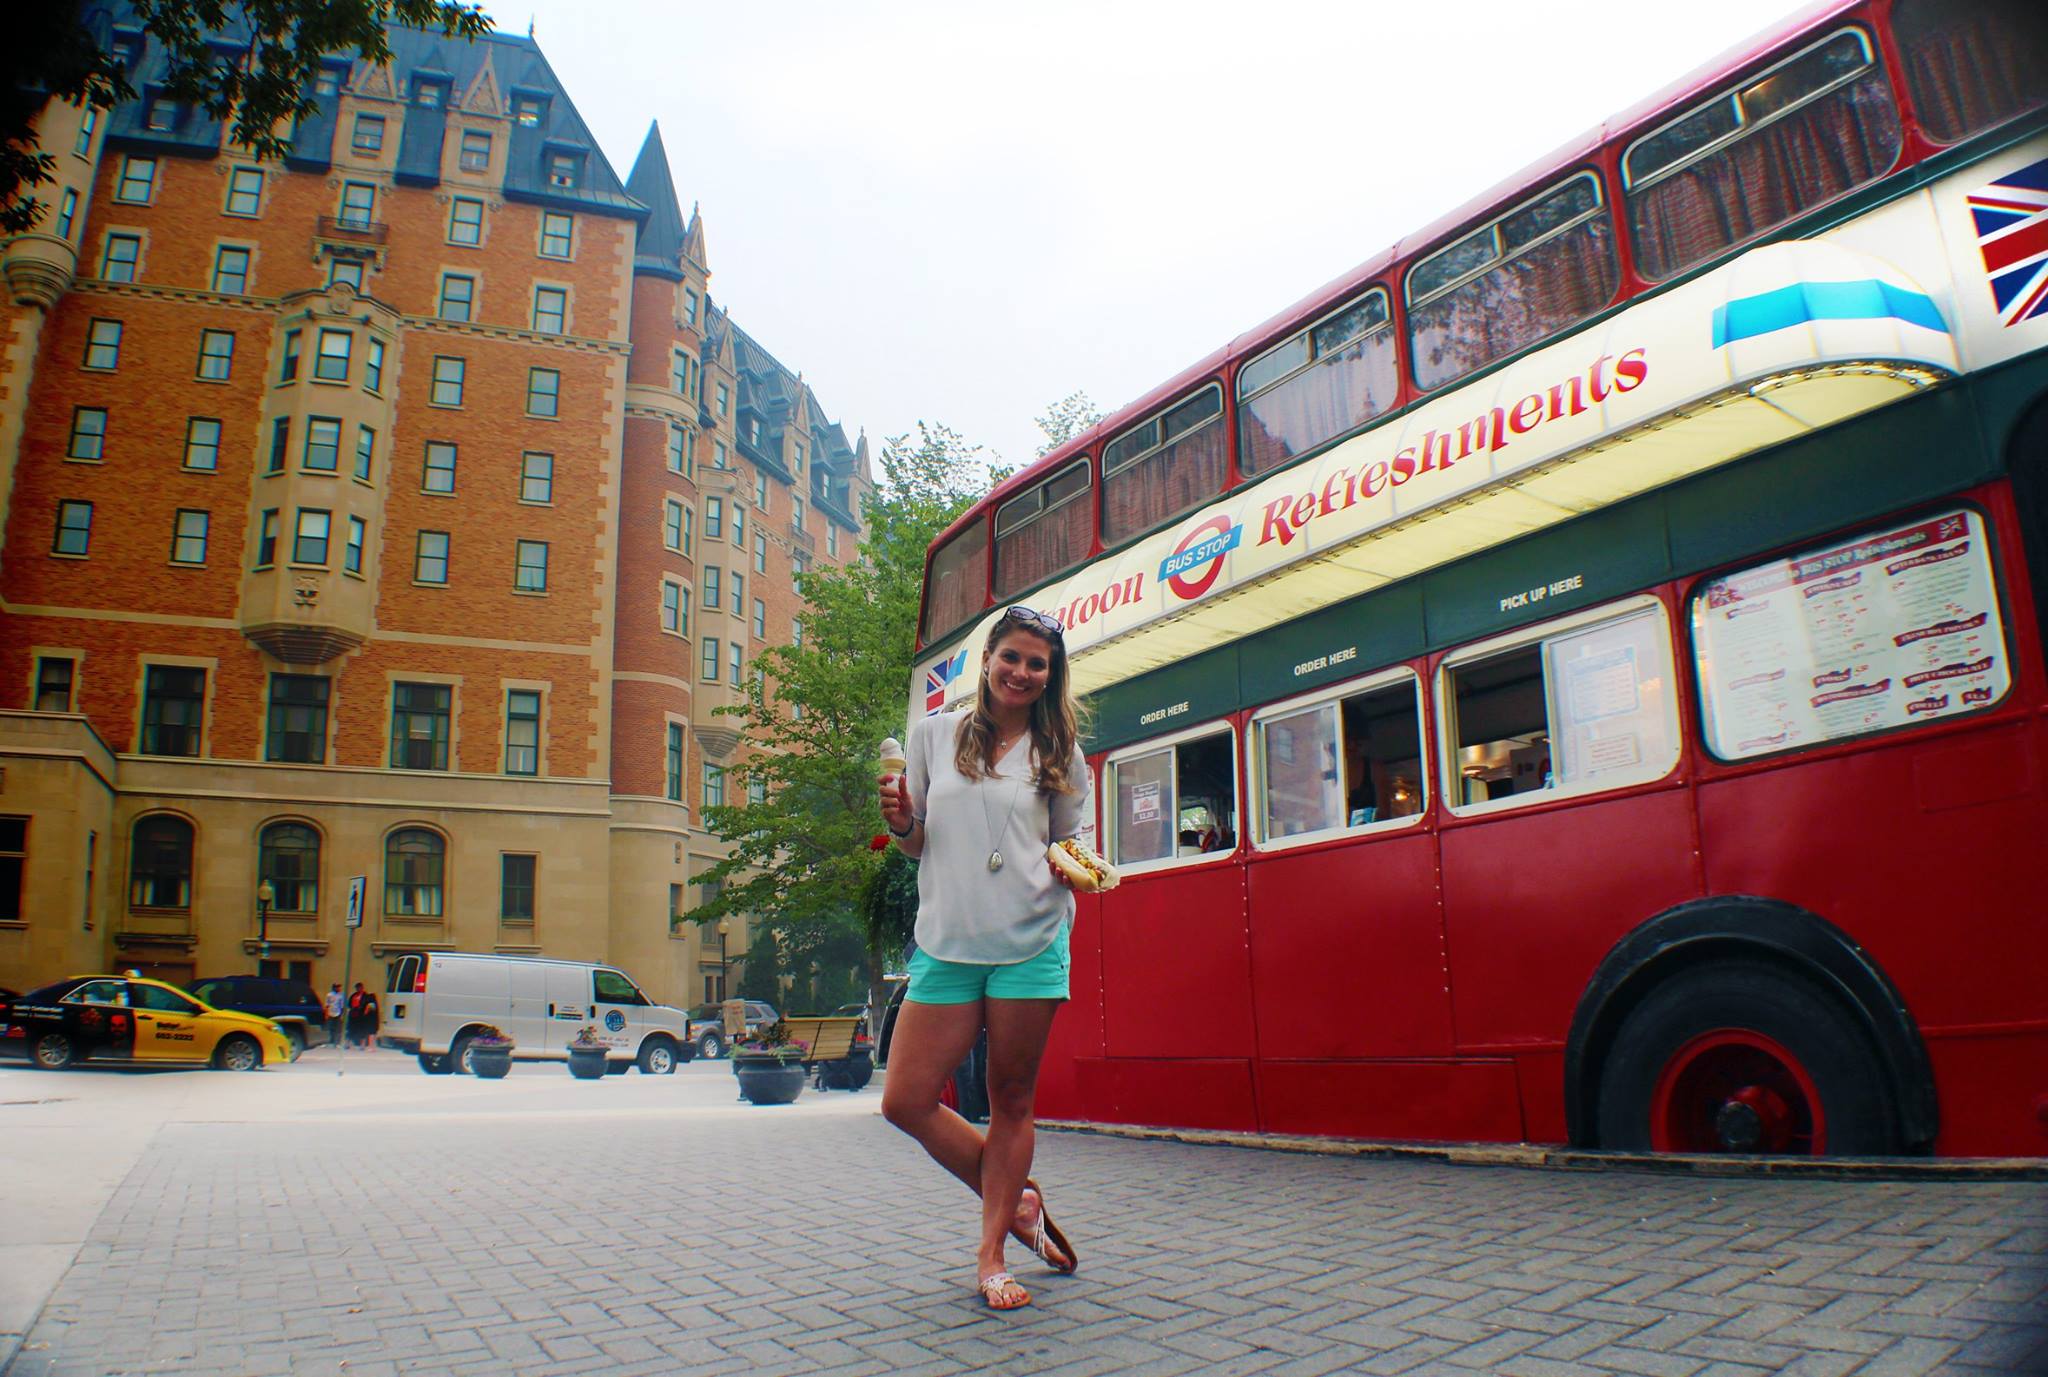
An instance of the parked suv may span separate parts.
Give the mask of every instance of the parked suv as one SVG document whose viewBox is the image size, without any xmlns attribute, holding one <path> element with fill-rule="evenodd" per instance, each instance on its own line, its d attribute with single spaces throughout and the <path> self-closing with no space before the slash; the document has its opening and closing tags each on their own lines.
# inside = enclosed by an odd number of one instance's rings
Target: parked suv
<svg viewBox="0 0 2048 1377">
<path fill-rule="evenodd" d="M 249 1013 L 276 1021 L 290 1043 L 294 1060 L 310 1045 L 328 1040 L 325 1010 L 319 997 L 308 983 L 283 978 L 239 975 L 204 979 L 193 982 L 186 988 L 203 1002 L 215 1008 Z"/>
<path fill-rule="evenodd" d="M 724 1029 L 723 1005 L 719 1003 L 705 1003 L 691 1009 L 688 1014 L 698 1055 L 708 1060 L 724 1056 L 727 1050 Z M 781 1021 L 781 1015 L 765 1002 L 748 1000 L 744 1002 L 746 1034 L 750 1036 Z"/>
</svg>

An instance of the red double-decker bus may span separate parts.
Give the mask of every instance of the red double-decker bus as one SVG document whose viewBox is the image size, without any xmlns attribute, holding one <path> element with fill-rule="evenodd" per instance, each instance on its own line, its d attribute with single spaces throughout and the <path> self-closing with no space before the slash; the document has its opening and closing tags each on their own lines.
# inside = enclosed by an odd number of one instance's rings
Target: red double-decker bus
<svg viewBox="0 0 2048 1377">
<path fill-rule="evenodd" d="M 1074 991 L 1041 1075 L 1041 1113 L 1088 1120 L 1405 1140 L 1522 1141 L 1681 1151 L 1998 1154 L 2048 1153 L 2048 672 L 2048 17 L 2030 0 L 1865 0 L 1821 6 L 1611 122 L 1224 347 L 996 489 L 930 550 L 912 715 L 964 700 L 990 620 L 1018 601 L 1059 614 L 1091 718 L 1101 846 L 1126 876 L 1118 890 L 1082 900 L 1072 942 Z"/>
</svg>

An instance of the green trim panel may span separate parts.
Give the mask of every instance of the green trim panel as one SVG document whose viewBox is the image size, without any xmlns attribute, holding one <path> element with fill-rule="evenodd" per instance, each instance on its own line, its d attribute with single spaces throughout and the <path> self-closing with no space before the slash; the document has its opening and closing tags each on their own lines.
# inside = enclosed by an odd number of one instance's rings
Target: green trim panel
<svg viewBox="0 0 2048 1377">
<path fill-rule="evenodd" d="M 1166 734 L 1234 711 L 1240 701 L 1238 667 L 1240 648 L 1251 641 L 1223 646 L 1104 689 L 1089 697 L 1092 719 L 1087 750 L 1092 754 L 1129 742 Z"/>
<path fill-rule="evenodd" d="M 1355 598 L 1303 616 L 1249 638 L 1239 662 L 1238 685 L 1240 703 L 1265 703 L 1355 677 L 1365 671 L 1404 659 L 1425 636 L 1422 582 L 1409 578 L 1370 596 Z"/>
</svg>

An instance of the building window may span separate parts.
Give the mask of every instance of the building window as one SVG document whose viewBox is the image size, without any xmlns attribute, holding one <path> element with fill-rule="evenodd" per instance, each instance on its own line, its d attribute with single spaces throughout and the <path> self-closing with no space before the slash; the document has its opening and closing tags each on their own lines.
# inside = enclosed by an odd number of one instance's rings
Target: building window
<svg viewBox="0 0 2048 1377">
<path fill-rule="evenodd" d="M 320 380 L 345 382 L 348 377 L 352 356 L 352 333 L 345 330 L 321 329 L 319 333 L 313 377 Z"/>
<path fill-rule="evenodd" d="M 279 513 L 277 509 L 266 509 L 259 517 L 259 533 L 254 568 L 268 568 L 274 564 L 278 531 Z"/>
<path fill-rule="evenodd" d="M 755 476 L 755 504 L 765 516 L 770 511 L 770 492 L 768 476 L 765 471 L 757 469 Z"/>
<path fill-rule="evenodd" d="M 452 201 L 451 218 L 447 237 L 450 243 L 472 246 L 480 245 L 484 213 L 484 203 L 478 199 L 457 197 Z"/>
<path fill-rule="evenodd" d="M 362 571 L 364 546 L 366 535 L 366 524 L 361 517 L 349 516 L 348 521 L 344 557 L 344 569 L 347 573 L 360 575 Z"/>
<path fill-rule="evenodd" d="M 423 476 L 423 492 L 452 495 L 454 488 L 458 446 L 445 442 L 428 442 L 426 446 Z"/>
<path fill-rule="evenodd" d="M 164 756 L 195 757 L 199 755 L 206 670 L 199 668 L 154 665 L 147 667 L 141 738 L 137 749 L 143 754 Z"/>
<path fill-rule="evenodd" d="M 225 212 L 232 215 L 254 217 L 260 212 L 263 173 L 259 168 L 237 167 L 230 171 Z"/>
<path fill-rule="evenodd" d="M 354 461 L 354 476 L 358 481 L 367 482 L 371 481 L 376 435 L 375 430 L 366 425 L 359 425 Z"/>
<path fill-rule="evenodd" d="M 67 713 L 72 712 L 72 696 L 76 663 L 70 657 L 38 657 L 36 668 L 36 690 L 35 711 Z"/>
<path fill-rule="evenodd" d="M 687 635 L 682 586 L 672 581 L 663 580 L 661 591 L 661 627 L 664 632 L 679 635 Z"/>
<path fill-rule="evenodd" d="M 343 185 L 339 219 L 342 228 L 366 231 L 373 224 L 376 190 L 373 184 L 361 182 L 348 182 Z"/>
<path fill-rule="evenodd" d="M 743 672 L 743 647 L 737 639 L 728 644 L 728 681 L 731 687 L 738 688 L 742 686 Z"/>
<path fill-rule="evenodd" d="M 341 422 L 336 418 L 312 417 L 308 421 L 302 464 L 304 470 L 319 472 L 337 472 L 341 429 Z"/>
<path fill-rule="evenodd" d="M 358 113 L 354 121 L 352 139 L 352 148 L 356 153 L 373 154 L 380 152 L 383 146 L 385 121 L 383 116 Z"/>
<path fill-rule="evenodd" d="M 695 328 L 698 320 L 699 300 L 697 293 L 688 289 L 682 291 L 684 324 L 688 327 Z"/>
<path fill-rule="evenodd" d="M 803 643 L 803 624 L 801 619 L 793 617 L 791 623 L 791 644 L 799 648 Z"/>
<path fill-rule="evenodd" d="M 172 130 L 178 122 L 179 107 L 177 102 L 167 97 L 154 97 L 147 102 L 144 118 L 145 128 L 151 132 L 164 132 Z"/>
<path fill-rule="evenodd" d="M 385 354 L 385 345 L 382 341 L 373 337 L 368 340 L 366 353 L 365 386 L 366 390 L 374 394 L 380 390 Z"/>
<path fill-rule="evenodd" d="M 732 614 L 736 617 L 744 615 L 744 575 L 736 571 L 731 574 L 730 582 Z"/>
<path fill-rule="evenodd" d="M 552 501 L 552 479 L 554 463 L 553 454 L 530 452 L 522 456 L 520 499 L 524 502 L 546 504 Z"/>
<path fill-rule="evenodd" d="M 766 640 L 766 615 L 765 602 L 758 598 L 753 601 L 753 627 L 755 638 Z"/>
<path fill-rule="evenodd" d="M 550 418 L 558 416 L 560 374 L 556 369 L 530 368 L 526 408 L 529 415 Z"/>
<path fill-rule="evenodd" d="M 682 544 L 682 525 L 684 508 L 681 502 L 674 499 L 665 499 L 663 513 L 663 535 L 665 548 L 680 552 Z"/>
<path fill-rule="evenodd" d="M 324 759 L 330 682 L 326 676 L 279 674 L 270 675 L 265 760 L 292 763 L 323 763 Z"/>
<path fill-rule="evenodd" d="M 442 277 L 438 313 L 439 317 L 445 320 L 457 322 L 470 322 L 474 292 L 474 278 L 464 275 L 449 274 Z"/>
<path fill-rule="evenodd" d="M 706 536 L 708 540 L 723 539 L 723 502 L 721 498 L 713 496 L 706 499 Z"/>
<path fill-rule="evenodd" d="M 534 921 L 537 859 L 535 854 L 501 853 L 501 922 L 530 924 Z"/>
<path fill-rule="evenodd" d="M 488 170 L 491 150 L 491 136 L 487 131 L 473 130 L 464 130 L 461 136 L 458 160 L 458 166 L 461 171 L 480 172 Z"/>
<path fill-rule="evenodd" d="M 571 255 L 573 224 L 573 217 L 567 213 L 557 212 L 543 212 L 541 223 L 540 256 L 567 260 Z"/>
<path fill-rule="evenodd" d="M 548 182 L 551 187 L 562 189 L 574 188 L 579 180 L 581 157 L 566 153 L 555 153 L 548 156 Z"/>
<path fill-rule="evenodd" d="M 453 688 L 444 684 L 399 682 L 393 685 L 393 705 L 391 767 L 403 769 L 445 771 L 448 767 L 450 714 Z"/>
<path fill-rule="evenodd" d="M 512 102 L 514 118 L 521 127 L 533 128 L 540 124 L 544 109 L 544 102 L 537 97 L 526 95 L 515 95 Z"/>
<path fill-rule="evenodd" d="M 138 820 L 132 832 L 130 906 L 139 909 L 190 909 L 194 829 L 189 822 L 173 816 L 156 815 Z"/>
<path fill-rule="evenodd" d="M 801 532 L 805 530 L 805 507 L 804 498 L 792 496 L 792 525 L 795 530 Z"/>
<path fill-rule="evenodd" d="M 757 775 L 748 777 L 747 786 L 748 801 L 750 805 L 759 805 L 766 802 L 767 792 L 765 779 Z"/>
<path fill-rule="evenodd" d="M 59 502 L 57 520 L 53 543 L 53 553 L 83 557 L 89 553 L 93 506 L 89 501 L 64 500 Z"/>
<path fill-rule="evenodd" d="M 422 530 L 418 533 L 416 549 L 415 581 L 423 584 L 446 585 L 450 540 L 448 532 Z"/>
<path fill-rule="evenodd" d="M 203 330 L 199 354 L 197 375 L 201 380 L 224 381 L 230 379 L 236 338 L 230 331 Z"/>
<path fill-rule="evenodd" d="M 536 332 L 558 334 L 565 331 L 567 300 L 567 289 L 548 287 L 537 287 L 534 294 L 533 315 L 533 328 Z"/>
<path fill-rule="evenodd" d="M 87 346 L 83 366 L 90 369 L 112 370 L 118 366 L 123 327 L 122 322 L 105 319 L 94 319 L 89 325 Z"/>
<path fill-rule="evenodd" d="M 104 457 L 104 446 L 107 428 L 107 413 L 104 408 L 75 408 L 66 455 L 72 459 L 98 461 Z"/>
<path fill-rule="evenodd" d="M 715 611 L 720 609 L 722 601 L 722 572 L 718 566 L 707 566 L 701 572 L 703 606 L 709 610 Z"/>
<path fill-rule="evenodd" d="M 283 822 L 265 826 L 259 837 L 259 880 L 269 882 L 273 891 L 272 912 L 310 915 L 318 910 L 319 834 L 303 823 Z"/>
<path fill-rule="evenodd" d="M 731 532 L 732 543 L 737 548 L 745 550 L 745 511 L 736 500 L 732 508 Z"/>
<path fill-rule="evenodd" d="M 666 752 L 665 793 L 668 800 L 681 802 L 683 795 L 684 732 L 681 724 L 669 723 L 666 730 Z"/>
<path fill-rule="evenodd" d="M 329 260 L 327 283 L 330 287 L 339 284 L 346 284 L 360 292 L 364 287 L 364 266 L 361 261 L 350 259 L 334 258 Z"/>
<path fill-rule="evenodd" d="M 154 193 L 158 161 L 152 157 L 131 157 L 124 157 L 114 196 L 116 202 L 139 204 L 148 204 Z"/>
<path fill-rule="evenodd" d="M 174 535 L 171 562 L 189 565 L 203 565 L 206 559 L 210 514 L 205 510 L 178 509 L 174 522 Z"/>
<path fill-rule="evenodd" d="M 701 789 L 702 795 L 702 804 L 703 808 L 722 807 L 725 803 L 725 777 L 723 768 L 707 761 L 702 763 Z"/>
<path fill-rule="evenodd" d="M 701 676 L 704 681 L 717 683 L 720 665 L 720 640 L 714 637 L 706 637 L 702 639 Z"/>
<path fill-rule="evenodd" d="M 793 444 L 793 470 L 796 476 L 801 477 L 804 469 L 805 451 L 802 443 L 798 442 Z"/>
<path fill-rule="evenodd" d="M 63 192 L 56 226 L 58 236 L 68 242 L 74 230 L 78 203 L 76 190 L 66 187 Z"/>
<path fill-rule="evenodd" d="M 721 441 L 714 441 L 714 468 L 723 471 L 730 467 L 728 447 Z"/>
<path fill-rule="evenodd" d="M 108 282 L 132 282 L 136 280 L 141 242 L 139 235 L 113 234 L 108 237 L 102 259 L 101 277 Z"/>
<path fill-rule="evenodd" d="M 315 76 L 315 88 L 316 94 L 323 97 L 337 95 L 340 88 L 341 75 L 336 69 L 329 67 L 322 67 Z"/>
<path fill-rule="evenodd" d="M 433 108 L 443 104 L 446 97 L 446 86 L 441 82 L 421 81 L 415 86 L 414 103 L 422 107 Z"/>
<path fill-rule="evenodd" d="M 685 505 L 682 516 L 682 531 L 681 550 L 686 555 L 692 555 L 694 551 L 694 508 Z"/>
<path fill-rule="evenodd" d="M 515 590 L 523 592 L 545 592 L 547 587 L 548 543 L 539 541 L 519 540 L 516 544 Z"/>
<path fill-rule="evenodd" d="M 505 773 L 516 775 L 537 775 L 540 733 L 541 697 L 540 692 L 528 690 L 513 690 L 507 696 L 506 742 Z"/>
<path fill-rule="evenodd" d="M 466 366 L 464 358 L 436 355 L 433 365 L 431 404 L 438 406 L 455 407 L 462 405 Z"/>
<path fill-rule="evenodd" d="M 74 143 L 74 156 L 84 157 L 88 155 L 97 123 L 97 110 L 89 106 L 84 111 L 79 131 Z"/>
<path fill-rule="evenodd" d="M 730 392 L 728 386 L 721 382 L 715 386 L 716 414 L 721 418 L 728 417 L 730 409 Z"/>
<path fill-rule="evenodd" d="M 302 350 L 302 331 L 295 329 L 287 332 L 283 340 L 279 382 L 289 382 L 295 380 L 298 375 Z"/>
<path fill-rule="evenodd" d="M 331 513 L 327 510 L 302 508 L 297 513 L 292 560 L 294 564 L 325 566 L 327 561 L 331 525 Z"/>
<path fill-rule="evenodd" d="M 672 352 L 671 389 L 687 398 L 689 392 L 691 357 L 681 349 Z"/>
<path fill-rule="evenodd" d="M 266 473 L 272 474 L 281 473 L 285 468 L 288 449 L 291 421 L 289 417 L 279 417 L 274 420 Z"/>
<path fill-rule="evenodd" d="M 394 832 L 387 841 L 385 856 L 385 911 L 388 916 L 439 918 L 443 911 L 443 874 L 446 846 L 439 834 L 420 828 L 410 828 Z"/>
<path fill-rule="evenodd" d="M 827 523 L 826 534 L 827 552 L 830 557 L 837 558 L 839 553 L 839 529 L 835 524 Z"/>
<path fill-rule="evenodd" d="M 247 291 L 251 254 L 247 248 L 223 246 L 217 249 L 212 278 L 212 289 L 217 292 L 231 294 L 243 294 Z"/>
<path fill-rule="evenodd" d="M 671 425 L 668 432 L 668 438 L 666 462 L 668 470 L 677 473 L 683 473 L 685 468 L 686 432 L 683 427 Z"/>
<path fill-rule="evenodd" d="M 767 570 L 767 558 L 768 544 L 766 534 L 757 530 L 754 540 L 753 565 L 755 572 L 759 574 L 765 574 Z"/>
</svg>

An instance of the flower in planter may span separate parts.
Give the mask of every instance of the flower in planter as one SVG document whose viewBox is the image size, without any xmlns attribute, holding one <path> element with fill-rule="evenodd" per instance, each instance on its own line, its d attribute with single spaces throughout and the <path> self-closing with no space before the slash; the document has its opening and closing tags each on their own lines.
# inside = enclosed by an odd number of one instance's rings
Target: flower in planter
<svg viewBox="0 0 2048 1377">
<path fill-rule="evenodd" d="M 606 1046 L 593 1025 L 585 1024 L 567 1046 L 574 1048 L 602 1048 Z"/>
<path fill-rule="evenodd" d="M 494 1025 L 484 1025 L 471 1034 L 470 1043 L 473 1048 L 512 1048 L 515 1044 L 515 1040 Z"/>
</svg>

